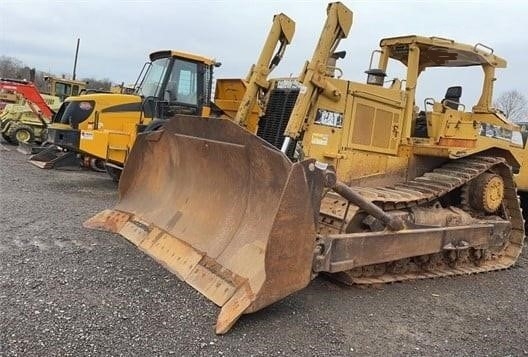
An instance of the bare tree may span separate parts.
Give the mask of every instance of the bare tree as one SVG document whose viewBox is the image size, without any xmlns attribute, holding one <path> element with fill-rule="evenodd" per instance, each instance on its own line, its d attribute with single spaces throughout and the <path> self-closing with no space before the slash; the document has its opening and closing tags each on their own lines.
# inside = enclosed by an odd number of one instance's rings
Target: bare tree
<svg viewBox="0 0 528 357">
<path fill-rule="evenodd" d="M 0 56 L 0 78 L 6 78 L 21 79 L 24 75 L 24 66 L 22 62 L 16 58 L 4 56 Z"/>
<path fill-rule="evenodd" d="M 90 78 L 83 78 L 82 80 L 88 83 L 87 88 L 98 90 L 109 91 L 111 87 L 111 80 L 107 78 L 102 79 Z"/>
<path fill-rule="evenodd" d="M 30 72 L 31 68 L 26 65 L 17 58 L 0 55 L 0 78 L 25 79 L 30 80 L 31 78 Z M 111 86 L 111 80 L 107 78 L 100 79 L 94 78 L 87 78 L 83 80 L 88 82 L 88 88 L 93 89 L 109 91 Z M 47 92 L 47 85 L 43 78 L 46 76 L 52 76 L 52 74 L 37 70 L 36 69 L 34 81 L 37 88 L 43 92 Z M 61 77 L 65 78 L 65 74 Z"/>
<path fill-rule="evenodd" d="M 511 90 L 501 94 L 494 103 L 494 106 L 503 112 L 507 118 L 514 122 L 523 121 L 528 121 L 528 101 L 523 94 L 516 90 Z"/>
</svg>

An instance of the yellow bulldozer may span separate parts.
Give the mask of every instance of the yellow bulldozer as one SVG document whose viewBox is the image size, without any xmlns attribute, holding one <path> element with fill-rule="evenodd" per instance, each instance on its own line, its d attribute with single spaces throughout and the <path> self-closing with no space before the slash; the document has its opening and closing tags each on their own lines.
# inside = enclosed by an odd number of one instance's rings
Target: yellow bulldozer
<svg viewBox="0 0 528 357">
<path fill-rule="evenodd" d="M 56 126 L 48 129 L 48 140 L 59 146 L 65 146 L 71 150 L 104 161 L 107 172 L 117 182 L 138 133 L 158 130 L 166 119 L 178 114 L 224 117 L 229 118 L 252 131 L 256 130 L 256 125 L 260 112 L 259 98 L 269 85 L 267 77 L 279 63 L 294 34 L 295 23 L 283 13 L 274 16 L 271 28 L 256 64 L 252 66 L 246 79 L 217 79 L 214 100 L 210 100 L 213 84 L 213 69 L 221 65 L 213 59 L 195 54 L 169 50 L 153 52 L 142 70 L 134 94 L 106 93 L 97 93 L 68 98 L 64 106 L 55 117 Z M 50 150 L 34 156 L 29 161 L 41 167 L 50 169 L 57 160 L 57 150 Z"/>
<path fill-rule="evenodd" d="M 326 21 L 310 61 L 304 65 L 295 85 L 287 86 L 276 80 L 267 95 L 265 112 L 253 132 L 227 119 L 177 115 L 165 122 L 159 131 L 138 135 L 119 183 L 119 201 L 114 209 L 102 211 L 84 223 L 86 227 L 117 232 L 222 308 L 216 322 L 216 333 L 226 333 L 242 314 L 255 312 L 307 286 L 313 278 L 321 273 L 348 284 L 369 284 L 477 273 L 508 268 L 517 261 L 524 241 L 524 224 L 513 174 L 521 175 L 523 144 L 514 142 L 518 128 L 491 107 L 494 71 L 507 63 L 482 44 L 472 46 L 437 37 L 407 36 L 381 39 L 378 65 L 368 69 L 366 84 L 345 80 L 336 62 L 346 54 L 337 50 L 340 40 L 346 38 L 352 25 L 352 12 L 340 2 L 328 4 Z M 416 92 L 419 76 L 427 68 L 481 66 L 484 74 L 482 96 L 470 112 L 460 101 L 461 87 L 449 88 L 444 99 L 426 99 L 422 111 L 416 109 Z M 406 78 L 386 83 L 386 75 L 394 62 L 406 66 Z"/>
</svg>

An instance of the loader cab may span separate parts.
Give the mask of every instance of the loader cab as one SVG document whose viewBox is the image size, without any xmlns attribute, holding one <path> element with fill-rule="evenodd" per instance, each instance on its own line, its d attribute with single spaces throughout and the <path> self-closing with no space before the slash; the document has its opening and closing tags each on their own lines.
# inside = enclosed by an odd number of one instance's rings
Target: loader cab
<svg viewBox="0 0 528 357">
<path fill-rule="evenodd" d="M 136 94 L 143 98 L 143 110 L 147 116 L 163 119 L 170 117 L 176 114 L 203 115 L 208 115 L 210 110 L 210 102 L 212 86 L 213 68 L 221 65 L 212 59 L 179 51 L 157 51 L 150 55 L 150 61 L 146 66 L 146 70 L 136 89 Z"/>
<path fill-rule="evenodd" d="M 44 79 L 46 83 L 46 90 L 45 94 L 49 94 L 49 95 L 58 97 L 62 103 L 67 97 L 72 96 L 78 96 L 81 92 L 86 90 L 87 82 L 55 77 L 45 76 Z"/>
</svg>

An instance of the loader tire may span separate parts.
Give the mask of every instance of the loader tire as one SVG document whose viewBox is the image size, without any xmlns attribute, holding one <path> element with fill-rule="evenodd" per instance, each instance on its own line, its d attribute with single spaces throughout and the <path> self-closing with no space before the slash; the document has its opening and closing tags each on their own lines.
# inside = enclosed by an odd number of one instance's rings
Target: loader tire
<svg viewBox="0 0 528 357">
<path fill-rule="evenodd" d="M 6 134 L 12 142 L 12 143 L 17 144 L 20 142 L 29 143 L 34 141 L 35 137 L 34 131 L 30 126 L 26 125 L 20 125 L 14 124 L 9 127 Z"/>
</svg>

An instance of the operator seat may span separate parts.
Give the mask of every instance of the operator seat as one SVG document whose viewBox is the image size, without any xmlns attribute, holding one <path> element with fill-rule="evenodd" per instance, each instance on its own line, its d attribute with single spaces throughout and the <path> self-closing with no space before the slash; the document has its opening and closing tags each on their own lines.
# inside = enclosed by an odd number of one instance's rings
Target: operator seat
<svg viewBox="0 0 528 357">
<path fill-rule="evenodd" d="M 442 101 L 442 105 L 443 104 L 447 107 L 456 110 L 458 110 L 462 93 L 462 87 L 460 86 L 453 86 L 448 88 L 446 92 L 445 97 Z"/>
</svg>

